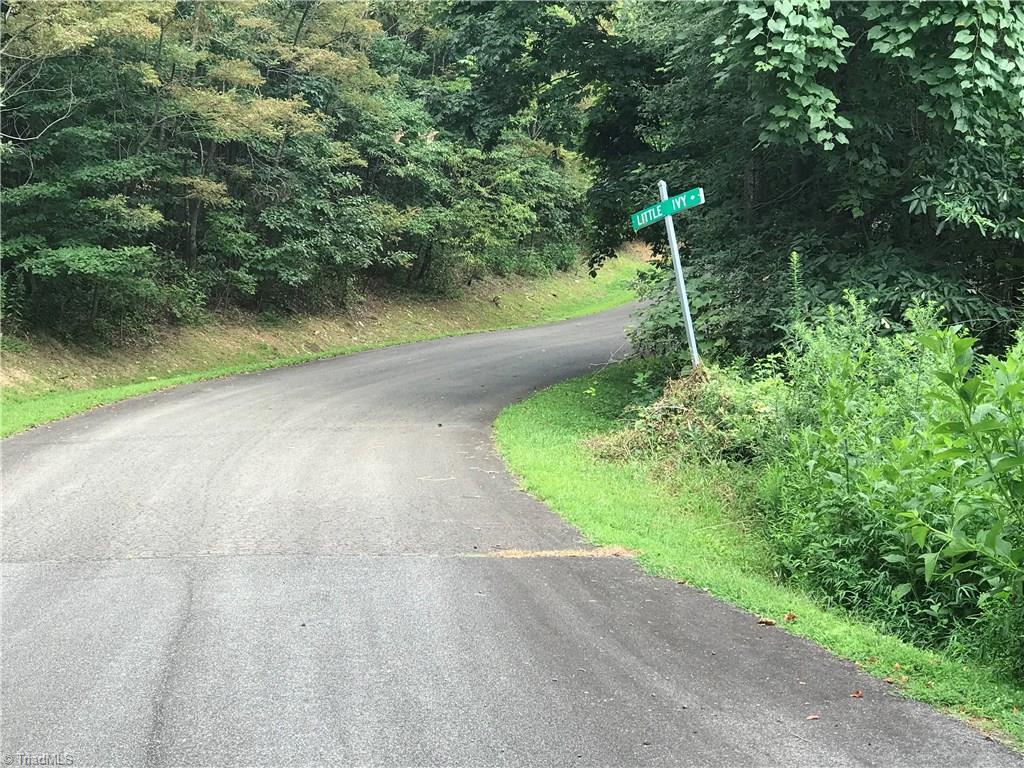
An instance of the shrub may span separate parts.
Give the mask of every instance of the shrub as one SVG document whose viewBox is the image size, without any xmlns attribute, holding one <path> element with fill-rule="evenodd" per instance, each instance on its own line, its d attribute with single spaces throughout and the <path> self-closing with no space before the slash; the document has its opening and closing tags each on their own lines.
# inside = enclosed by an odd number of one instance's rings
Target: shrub
<svg viewBox="0 0 1024 768">
<path fill-rule="evenodd" d="M 725 461 L 755 466 L 760 475 L 754 520 L 770 547 L 779 576 L 796 582 L 831 603 L 877 620 L 908 639 L 979 658 L 1024 678 L 1024 420 L 1024 335 L 1001 357 L 976 355 L 976 341 L 959 326 L 940 329 L 931 309 L 918 308 L 908 313 L 907 330 L 885 330 L 865 303 L 848 294 L 845 305 L 829 307 L 818 321 L 793 323 L 783 354 L 750 373 L 713 367 L 669 383 L 660 399 L 639 409 L 631 428 L 603 445 L 606 455 L 627 450 L 670 452 L 697 463 Z"/>
<path fill-rule="evenodd" d="M 916 312 L 916 331 L 881 337 L 865 307 L 852 298 L 846 310 L 831 310 L 827 322 L 813 327 L 798 325 L 786 353 L 787 396 L 781 427 L 790 437 L 772 453 L 762 499 L 765 529 L 777 552 L 781 570 L 845 606 L 874 616 L 916 639 L 940 645 L 980 622 L 1017 623 L 1022 604 L 1024 549 L 1021 470 L 1024 442 L 1019 411 L 1023 386 L 1020 343 L 1003 359 L 990 357 L 975 364 L 972 339 L 958 326 L 940 331 L 927 326 L 927 316 Z M 1004 654 L 1007 661 L 1021 652 L 1020 640 Z M 1006 610 L 985 607 L 995 600 Z"/>
<path fill-rule="evenodd" d="M 144 335 L 150 324 L 167 309 L 167 298 L 164 288 L 154 277 L 156 258 L 151 247 L 129 246 L 113 249 L 85 245 L 41 250 L 24 259 L 18 269 L 26 275 L 29 288 L 24 301 L 26 324 L 51 328 L 63 337 L 76 340 L 98 338 L 110 341 L 122 341 Z"/>
<path fill-rule="evenodd" d="M 758 454 L 777 422 L 776 410 L 782 381 L 777 377 L 752 380 L 746 378 L 736 369 L 721 369 L 712 367 L 701 370 L 686 377 L 669 381 L 662 396 L 649 405 L 638 410 L 632 432 L 645 436 L 644 447 L 654 452 L 671 450 L 705 461 L 727 460 L 749 462 Z"/>
</svg>

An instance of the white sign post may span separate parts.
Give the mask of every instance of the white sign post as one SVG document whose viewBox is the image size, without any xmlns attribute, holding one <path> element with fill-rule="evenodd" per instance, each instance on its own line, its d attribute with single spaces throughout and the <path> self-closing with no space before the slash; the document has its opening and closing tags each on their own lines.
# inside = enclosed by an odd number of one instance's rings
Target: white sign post
<svg viewBox="0 0 1024 768">
<path fill-rule="evenodd" d="M 688 299 L 674 227 L 672 215 L 666 215 L 665 220 L 667 233 L 677 285 L 691 356 L 692 367 L 696 369 L 700 367 L 701 361 L 697 347 Z M 664 201 L 669 199 L 667 185 L 664 180 L 660 180 L 658 184 L 660 200 Z M 702 188 L 700 194 L 700 203 L 705 202 Z"/>
</svg>

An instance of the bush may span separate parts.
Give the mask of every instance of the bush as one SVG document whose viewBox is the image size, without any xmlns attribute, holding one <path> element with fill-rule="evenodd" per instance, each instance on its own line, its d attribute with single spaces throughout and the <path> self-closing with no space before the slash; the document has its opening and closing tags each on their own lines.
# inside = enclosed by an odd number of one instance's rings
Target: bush
<svg viewBox="0 0 1024 768">
<path fill-rule="evenodd" d="M 864 305 L 851 298 L 847 309 L 832 309 L 825 323 L 815 326 L 797 325 L 784 359 L 788 388 L 779 431 L 788 437 L 771 451 L 762 496 L 764 528 L 775 549 L 782 571 L 839 604 L 880 619 L 911 638 L 941 646 L 971 627 L 983 634 L 997 634 L 1020 621 L 1024 585 L 1023 434 L 1019 411 L 1024 382 L 1019 342 L 1004 358 L 974 360 L 972 340 L 959 326 L 937 331 L 923 312 L 911 313 L 916 330 L 882 337 Z M 1002 655 L 1010 667 L 1023 651 L 1019 637 Z M 1002 629 L 978 624 L 1002 623 Z"/>
<path fill-rule="evenodd" d="M 708 368 L 667 383 L 663 395 L 650 404 L 639 409 L 629 439 L 633 446 L 654 452 L 671 451 L 704 461 L 752 461 L 769 438 L 767 433 L 775 428 L 777 421 L 776 410 L 781 379 L 774 377 L 754 381 L 746 379 L 735 369 Z"/>
<path fill-rule="evenodd" d="M 65 338 L 75 340 L 97 338 L 109 341 L 122 341 L 144 335 L 150 324 L 167 309 L 167 297 L 164 287 L 154 278 L 156 258 L 151 247 L 129 246 L 113 249 L 87 245 L 45 249 L 24 258 L 18 270 L 26 276 L 29 289 L 24 299 L 24 321 L 29 325 L 49 328 Z"/>
<path fill-rule="evenodd" d="M 907 331 L 886 332 L 866 304 L 849 295 L 845 305 L 828 308 L 820 321 L 794 323 L 783 353 L 752 373 L 714 368 L 669 383 L 660 399 L 640 409 L 632 427 L 604 445 L 605 454 L 638 449 L 679 454 L 699 463 L 723 461 L 753 465 L 760 473 L 757 508 L 750 513 L 773 553 L 776 572 L 834 604 L 877 620 L 907 639 L 984 660 L 1024 679 L 1024 421 L 1024 336 L 1002 357 L 976 355 L 976 342 L 959 326 L 940 329 L 931 310 L 919 308 L 908 313 Z"/>
</svg>

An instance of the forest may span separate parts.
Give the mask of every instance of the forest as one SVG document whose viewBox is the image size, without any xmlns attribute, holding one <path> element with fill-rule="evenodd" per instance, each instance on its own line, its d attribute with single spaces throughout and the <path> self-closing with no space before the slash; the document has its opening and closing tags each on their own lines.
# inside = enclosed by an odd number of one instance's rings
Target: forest
<svg viewBox="0 0 1024 768">
<path fill-rule="evenodd" d="M 768 543 L 775 575 L 918 643 L 991 664 L 1004 675 L 1024 677 L 1024 241 L 1024 5 L 999 0 L 924 2 L 502 2 L 9 2 L 3 3 L 3 317 L 5 334 L 46 334 L 79 343 L 136 344 L 157 324 L 194 323 L 223 308 L 290 314 L 339 311 L 353 306 L 367 286 L 445 296 L 488 274 L 544 275 L 585 262 L 595 273 L 634 237 L 628 215 L 654 202 L 659 178 L 675 193 L 702 185 L 708 204 L 676 219 L 701 349 L 711 363 L 700 378 L 687 378 L 682 320 L 659 226 L 641 231 L 655 257 L 637 285 L 648 304 L 632 334 L 633 345 L 664 373 L 639 375 L 640 398 L 623 445 L 732 468 L 752 483 L 747 523 Z"/>
<path fill-rule="evenodd" d="M 459 42 L 440 5 L 393 3 L 209 2 L 13 2 L 4 4 L 3 87 L 3 308 L 6 331 L 43 332 L 74 341 L 126 344 L 140 340 L 154 324 L 199 322 L 207 311 L 232 307 L 283 313 L 324 312 L 348 307 L 367 280 L 445 294 L 485 273 L 542 274 L 574 263 L 579 252 L 575 235 L 586 178 L 572 153 L 541 138 L 532 117 L 519 117 L 485 145 L 464 134 L 462 116 L 470 107 L 471 58 L 459 55 Z"/>
<path fill-rule="evenodd" d="M 155 322 L 192 322 L 207 309 L 230 306 L 298 312 L 344 307 L 367 278 L 444 293 L 487 272 L 539 273 L 568 266 L 583 252 L 596 267 L 630 236 L 627 214 L 653 200 L 658 177 L 675 189 L 700 182 L 711 202 L 705 214 L 681 223 L 703 340 L 727 354 L 754 355 L 773 349 L 786 316 L 789 253 L 801 254 L 806 305 L 824 306 L 852 288 L 895 325 L 912 302 L 935 302 L 950 321 L 964 322 L 997 348 L 1011 337 L 1024 272 L 1021 99 L 1024 57 L 1020 6 L 994 3 L 575 3 L 197 2 L 5 2 L 3 56 L 3 311 L 7 328 L 128 342 Z M 679 319 L 666 300 L 647 319 L 642 343 L 656 350 L 670 344 Z M 653 274 L 646 292 L 660 296 L 669 285 Z"/>
</svg>

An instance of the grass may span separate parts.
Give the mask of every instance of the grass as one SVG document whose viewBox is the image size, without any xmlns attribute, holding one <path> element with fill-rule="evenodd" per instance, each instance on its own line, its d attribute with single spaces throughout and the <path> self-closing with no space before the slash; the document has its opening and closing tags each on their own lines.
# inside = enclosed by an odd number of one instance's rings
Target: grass
<svg viewBox="0 0 1024 768">
<path fill-rule="evenodd" d="M 0 413 L 0 436 L 6 436 L 101 405 L 191 382 L 270 368 L 418 340 L 552 322 L 611 308 L 633 300 L 632 281 L 646 257 L 638 247 L 607 263 L 593 280 L 583 270 L 541 278 L 492 278 L 479 281 L 458 296 L 440 300 L 407 295 L 369 297 L 349 315 L 277 319 L 254 316 L 214 317 L 211 322 L 196 326 L 163 329 L 145 346 L 94 351 L 41 339 L 4 339 L 0 384 L 4 385 Z"/>
<path fill-rule="evenodd" d="M 588 440 L 621 428 L 620 414 L 629 401 L 634 365 L 627 362 L 593 375 L 556 385 L 504 410 L 495 424 L 496 441 L 510 468 L 520 477 L 524 488 L 543 500 L 597 546 L 624 547 L 637 553 L 640 566 L 655 575 L 684 580 L 752 613 L 775 620 L 781 629 L 809 639 L 880 678 L 888 678 L 904 694 L 962 718 L 1018 750 L 1024 750 L 1024 691 L 981 667 L 964 665 L 940 654 L 923 650 L 839 611 L 826 608 L 808 596 L 776 581 L 767 570 L 768 560 L 757 537 L 746 530 L 735 510 L 741 506 L 752 479 L 733 468 L 666 466 L 643 458 L 618 463 L 599 459 L 588 446 Z"/>
</svg>

